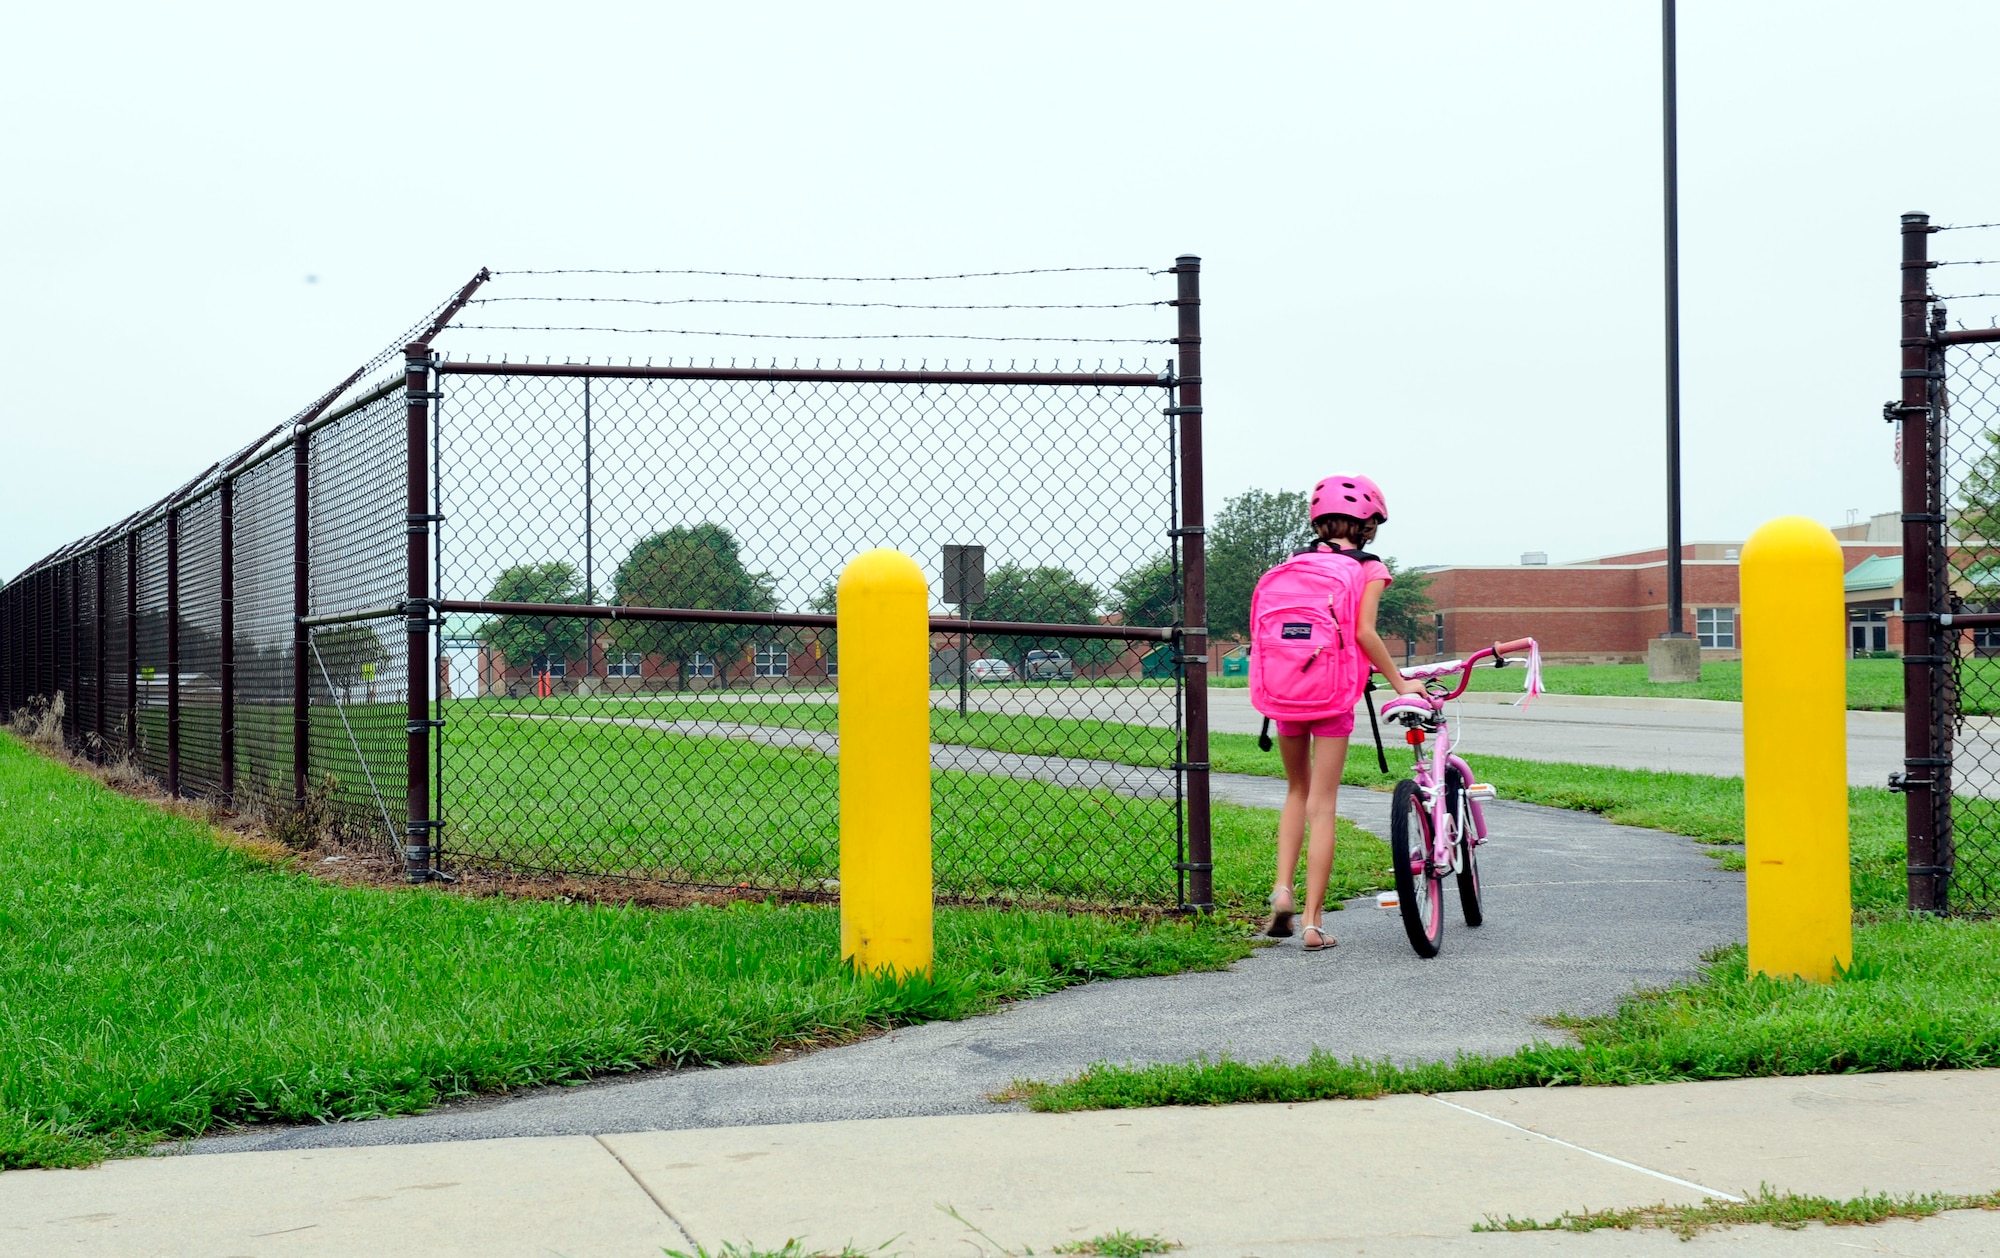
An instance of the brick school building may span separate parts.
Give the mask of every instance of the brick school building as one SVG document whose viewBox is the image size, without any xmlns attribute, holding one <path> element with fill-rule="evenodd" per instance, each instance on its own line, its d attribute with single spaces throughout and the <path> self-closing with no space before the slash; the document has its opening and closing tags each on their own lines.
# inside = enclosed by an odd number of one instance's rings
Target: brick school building
<svg viewBox="0 0 2000 1258">
<path fill-rule="evenodd" d="M 1530 635 L 1538 639 L 1551 662 L 1643 663 L 1649 640 L 1664 631 L 1666 615 L 1666 550 L 1660 547 L 1564 563 L 1549 563 L 1546 554 L 1528 553 L 1515 565 L 1425 567 L 1435 608 L 1432 633 L 1418 643 L 1388 642 L 1393 655 L 1420 659 L 1456 657 L 1491 643 Z M 1850 654 L 1900 652 L 1902 587 L 1899 515 L 1893 512 L 1834 529 L 1844 554 Z M 1704 660 L 1740 659 L 1739 542 L 1694 542 L 1682 545 L 1684 629 L 1699 638 Z"/>
</svg>

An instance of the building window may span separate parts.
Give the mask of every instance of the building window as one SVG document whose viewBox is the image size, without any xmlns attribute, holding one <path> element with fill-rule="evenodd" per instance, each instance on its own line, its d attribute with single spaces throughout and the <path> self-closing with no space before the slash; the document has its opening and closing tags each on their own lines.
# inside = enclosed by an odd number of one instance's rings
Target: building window
<svg viewBox="0 0 2000 1258">
<path fill-rule="evenodd" d="M 784 677 L 789 675 L 789 653 L 782 648 L 769 645 L 758 645 L 754 658 L 754 676 L 759 677 Z"/>
<path fill-rule="evenodd" d="M 1440 658 L 1445 654 L 1446 648 L 1445 618 L 1442 612 L 1434 614 L 1435 641 L 1434 654 Z"/>
<path fill-rule="evenodd" d="M 626 652 L 607 656 L 606 673 L 607 677 L 637 677 L 641 675 L 641 668 L 643 661 L 643 654 L 638 652 Z"/>
<path fill-rule="evenodd" d="M 713 658 L 705 652 L 695 651 L 687 662 L 687 675 L 691 677 L 715 677 L 715 667 Z"/>
<path fill-rule="evenodd" d="M 566 677 L 566 660 L 538 653 L 533 662 L 533 671 L 537 676 L 545 674 L 553 679 L 561 679 Z"/>
<path fill-rule="evenodd" d="M 1735 648 L 1734 621 L 1734 609 L 1729 607 L 1709 607 L 1696 609 L 1696 628 L 1700 646 L 1704 648 L 1731 649 Z"/>
</svg>

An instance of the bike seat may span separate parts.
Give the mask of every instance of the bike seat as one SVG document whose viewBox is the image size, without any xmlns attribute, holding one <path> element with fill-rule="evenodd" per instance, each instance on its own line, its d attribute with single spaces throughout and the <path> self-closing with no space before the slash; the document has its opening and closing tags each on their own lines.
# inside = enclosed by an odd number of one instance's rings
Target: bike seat
<svg viewBox="0 0 2000 1258">
<path fill-rule="evenodd" d="M 1418 695 L 1399 695 L 1385 702 L 1379 711 L 1383 720 L 1412 726 L 1431 723 L 1435 719 L 1436 709 L 1428 698 Z"/>
</svg>

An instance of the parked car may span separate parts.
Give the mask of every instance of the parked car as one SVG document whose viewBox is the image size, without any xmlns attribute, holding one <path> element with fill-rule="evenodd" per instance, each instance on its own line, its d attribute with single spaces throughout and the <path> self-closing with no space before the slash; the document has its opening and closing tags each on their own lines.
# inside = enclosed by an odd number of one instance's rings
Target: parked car
<svg viewBox="0 0 2000 1258">
<path fill-rule="evenodd" d="M 1075 680 L 1074 662 L 1064 652 L 1056 650 L 1034 650 L 1027 653 L 1023 664 L 1022 675 L 1029 680 L 1057 680 L 1064 681 Z"/>
<path fill-rule="evenodd" d="M 969 679 L 975 682 L 993 682 L 1011 680 L 1015 675 L 1012 665 L 1004 659 L 992 658 L 982 658 L 971 661 L 969 669 Z"/>
</svg>

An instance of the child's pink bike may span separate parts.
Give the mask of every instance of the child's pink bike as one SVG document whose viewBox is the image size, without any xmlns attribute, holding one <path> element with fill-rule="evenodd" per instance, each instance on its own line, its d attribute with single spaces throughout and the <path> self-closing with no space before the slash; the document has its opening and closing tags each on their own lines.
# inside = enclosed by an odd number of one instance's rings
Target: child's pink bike
<svg viewBox="0 0 2000 1258">
<path fill-rule="evenodd" d="M 1425 694 L 1397 696 L 1381 706 L 1382 719 L 1403 726 L 1414 754 L 1413 776 L 1398 783 L 1393 794 L 1390 841 L 1398 904 L 1410 942 L 1420 957 L 1432 958 L 1442 949 L 1444 880 L 1455 878 L 1467 927 L 1480 926 L 1483 914 L 1477 850 L 1488 837 L 1482 805 L 1497 797 L 1491 784 L 1478 783 L 1469 765 L 1455 752 L 1443 705 L 1466 692 L 1473 667 L 1489 657 L 1495 667 L 1506 667 L 1508 652 L 1527 652 L 1527 699 L 1541 693 L 1538 644 L 1531 638 L 1484 647 L 1469 657 L 1401 670 L 1404 677 L 1425 682 Z M 1459 675 L 1456 689 L 1448 689 L 1444 678 Z"/>
</svg>

